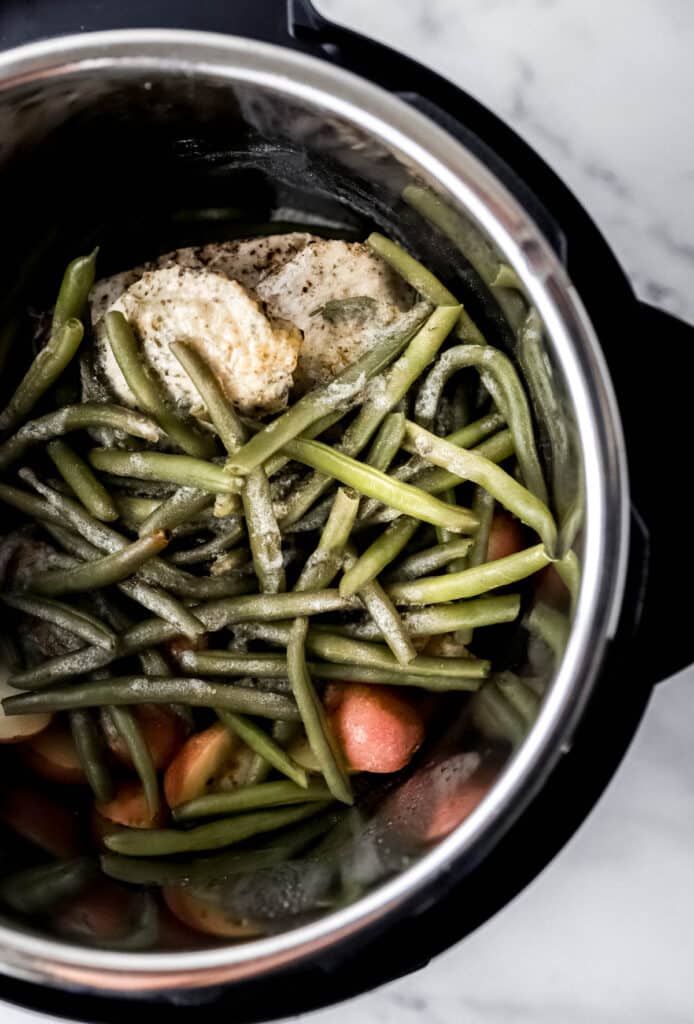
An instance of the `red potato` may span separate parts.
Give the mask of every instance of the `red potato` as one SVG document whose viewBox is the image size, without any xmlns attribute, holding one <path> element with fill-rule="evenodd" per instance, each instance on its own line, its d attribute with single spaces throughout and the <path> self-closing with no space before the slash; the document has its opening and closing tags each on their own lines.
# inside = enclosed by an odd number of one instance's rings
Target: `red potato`
<svg viewBox="0 0 694 1024">
<path fill-rule="evenodd" d="M 151 704 L 144 704 L 134 708 L 134 713 L 151 756 L 156 771 L 164 771 L 184 742 L 188 731 L 185 721 L 173 711 L 163 706 Z M 103 715 L 104 731 L 109 749 L 120 762 L 132 768 L 132 760 L 128 749 L 121 736 L 114 727 L 109 717 Z"/>
<path fill-rule="evenodd" d="M 67 859 L 77 856 L 83 851 L 84 847 L 78 822 L 74 814 L 56 800 L 35 789 L 21 783 L 13 783 L 11 787 L 0 794 L 0 820 L 28 841 L 39 847 L 55 857 Z"/>
<path fill-rule="evenodd" d="M 76 940 L 87 941 L 93 939 L 101 941 L 118 940 L 127 935 L 137 915 L 138 895 L 108 879 L 100 878 L 61 910 L 57 914 L 54 920 L 56 929 L 60 934 Z"/>
<path fill-rule="evenodd" d="M 549 565 L 538 574 L 535 592 L 537 599 L 543 601 L 551 607 L 563 611 L 568 608 L 570 601 L 570 594 L 568 589 L 553 565 Z"/>
<path fill-rule="evenodd" d="M 86 779 L 72 736 L 66 725 L 55 723 L 25 743 L 21 748 L 23 760 L 36 774 L 52 782 L 64 784 L 85 784 Z"/>
<path fill-rule="evenodd" d="M 139 782 L 129 781 L 120 784 L 114 797 L 109 801 L 95 803 L 95 811 L 102 818 L 115 824 L 132 828 L 148 829 L 161 827 L 165 821 L 165 813 L 162 808 L 155 816 L 151 814 L 142 786 Z"/>
<path fill-rule="evenodd" d="M 22 742 L 42 732 L 51 723 L 52 715 L 47 713 L 20 715 L 6 715 L 0 702 L 0 739 L 0 744 Z M 0 701 L 9 696 L 15 695 L 19 692 L 10 686 L 4 678 L 0 678 Z M 0 667 L 0 673 L 4 674 L 5 670 Z"/>
<path fill-rule="evenodd" d="M 209 645 L 208 634 L 204 633 L 195 638 L 193 638 L 182 635 L 177 636 L 166 642 L 164 646 L 167 651 L 177 661 L 181 654 L 187 651 L 199 651 L 207 649 Z"/>
<path fill-rule="evenodd" d="M 493 561 L 510 555 L 522 550 L 526 546 L 522 524 L 508 512 L 501 510 L 497 510 L 493 517 L 489 535 L 486 561 Z"/>
<path fill-rule="evenodd" d="M 344 685 L 338 698 L 331 691 L 328 697 L 330 709 L 329 720 L 349 765 L 356 770 L 378 773 L 388 773 L 398 771 L 406 765 L 424 740 L 425 730 L 424 719 L 411 695 L 389 686 L 367 685 L 355 682 Z"/>
<path fill-rule="evenodd" d="M 206 948 L 210 945 L 209 940 L 204 938 L 201 932 L 193 929 L 172 913 L 166 903 L 162 903 L 159 908 L 159 943 L 162 949 L 169 951 L 181 951 Z"/>
<path fill-rule="evenodd" d="M 164 776 L 164 790 L 168 806 L 173 808 L 193 798 L 213 791 L 229 789 L 244 782 L 248 770 L 253 760 L 253 753 L 242 741 L 231 735 L 222 723 L 217 723 L 207 729 L 190 737 L 170 764 Z"/>
<path fill-rule="evenodd" d="M 436 759 L 418 770 L 392 797 L 388 809 L 388 815 L 392 820 L 396 829 L 409 838 L 419 842 L 430 843 L 442 839 L 453 831 L 469 816 L 491 789 L 501 770 L 501 762 L 495 754 L 482 755 L 476 752 L 467 752 Z"/>
<path fill-rule="evenodd" d="M 194 893 L 190 888 L 170 887 L 162 890 L 164 901 L 171 912 L 179 921 L 198 932 L 214 936 L 228 938 L 249 938 L 263 934 L 262 930 L 256 925 L 234 919 L 222 906 L 202 897 L 199 893 Z"/>
</svg>

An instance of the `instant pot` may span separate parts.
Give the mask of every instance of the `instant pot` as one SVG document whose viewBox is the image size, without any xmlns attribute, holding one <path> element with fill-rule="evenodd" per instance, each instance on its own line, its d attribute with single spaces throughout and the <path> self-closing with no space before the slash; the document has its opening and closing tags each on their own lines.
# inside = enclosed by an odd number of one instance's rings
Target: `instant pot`
<svg viewBox="0 0 694 1024">
<path fill-rule="evenodd" d="M 469 95 L 406 57 L 323 18 L 308 0 L 167 0 L 4 0 L 0 9 L 0 168 L 5 304 L 26 293 L 50 299 L 51 280 L 42 276 L 88 243 L 101 242 L 105 274 L 194 239 L 185 210 L 239 207 L 251 216 L 310 219 L 364 235 L 376 227 L 405 244 L 452 288 L 462 290 L 471 313 L 513 353 L 513 337 L 498 306 L 508 290 L 485 288 L 479 261 L 456 245 L 456 232 L 406 198 L 422 194 L 466 224 L 482 251 L 513 268 L 520 288 L 542 316 L 554 401 L 570 443 L 564 472 L 583 507 L 581 588 L 568 643 L 536 720 L 483 802 L 454 832 L 399 873 L 391 872 L 357 902 L 290 930 L 245 944 L 179 953 L 126 953 L 78 947 L 28 931 L 12 920 L 0 920 L 0 999 L 90 1023 L 119 1020 L 133 1002 L 160 1007 L 173 1022 L 203 1012 L 208 1020 L 256 1021 L 303 1012 L 362 992 L 414 970 L 497 912 L 547 864 L 588 814 L 625 753 L 656 683 L 690 662 L 689 610 L 680 581 L 691 579 L 692 552 L 683 535 L 686 510 L 673 500 L 683 487 L 694 330 L 638 300 L 604 239 L 568 189 L 517 135 Z"/>
</svg>

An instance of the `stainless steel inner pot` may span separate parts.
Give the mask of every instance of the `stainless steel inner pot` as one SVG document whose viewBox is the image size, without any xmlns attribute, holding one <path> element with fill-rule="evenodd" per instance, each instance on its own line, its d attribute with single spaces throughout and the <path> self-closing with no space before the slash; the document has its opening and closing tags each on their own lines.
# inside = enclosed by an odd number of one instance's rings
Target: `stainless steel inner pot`
<svg viewBox="0 0 694 1024">
<path fill-rule="evenodd" d="M 353 904 L 288 931 L 248 943 L 185 953 L 122 953 L 70 945 L 29 931 L 7 919 L 0 924 L 0 967 L 8 974 L 63 986 L 126 993 L 199 987 L 248 977 L 331 950 L 339 957 L 340 942 L 394 913 L 420 888 L 477 860 L 504 833 L 567 748 L 617 622 L 623 591 L 628 541 L 628 484 L 619 416 L 596 337 L 570 280 L 540 230 L 497 179 L 452 137 L 397 98 L 355 76 L 314 58 L 239 38 L 185 31 L 129 30 L 60 38 L 0 54 L 0 152 L 7 281 L 21 273 L 41 299 L 43 266 L 75 252 L 78 239 L 107 235 L 103 251 L 111 272 L 180 241 L 181 223 L 165 216 L 179 190 L 178 205 L 241 206 L 260 195 L 279 217 L 302 216 L 365 230 L 374 224 L 403 241 L 454 288 L 457 279 L 475 312 L 497 331 L 513 356 L 513 334 L 502 323 L 498 302 L 512 293 L 486 290 L 478 273 L 485 260 L 508 262 L 544 321 L 547 365 L 568 447 L 564 465 L 554 475 L 568 503 L 578 502 L 582 512 L 580 543 L 582 582 L 568 645 L 549 686 L 538 717 L 480 807 L 436 847 L 394 870 L 375 871 L 370 893 Z M 408 184 L 427 189 L 466 224 L 469 263 L 456 246 L 455 232 L 430 222 L 401 197 Z M 162 230 L 157 239 L 148 236 L 153 224 Z"/>
</svg>

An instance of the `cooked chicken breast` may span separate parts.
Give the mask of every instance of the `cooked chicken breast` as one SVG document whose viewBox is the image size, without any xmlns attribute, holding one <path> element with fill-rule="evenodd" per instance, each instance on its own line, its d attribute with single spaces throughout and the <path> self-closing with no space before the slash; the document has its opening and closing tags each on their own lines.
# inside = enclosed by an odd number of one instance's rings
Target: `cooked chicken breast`
<svg viewBox="0 0 694 1024">
<path fill-rule="evenodd" d="M 173 340 L 189 340 L 198 347 L 215 369 L 229 399 L 244 413 L 271 413 L 285 406 L 290 389 L 301 392 L 332 378 L 368 350 L 376 336 L 412 304 L 412 292 L 390 268 L 364 244 L 317 238 L 302 232 L 178 249 L 154 261 L 97 282 L 90 297 L 96 340 L 92 362 L 83 375 L 85 395 L 108 394 L 129 405 L 134 400 L 110 350 L 102 322 L 106 310 L 121 310 L 141 340 L 144 360 L 167 390 L 173 403 L 186 412 L 200 405 L 199 396 L 168 347 Z"/>
<path fill-rule="evenodd" d="M 412 304 L 412 292 L 383 260 L 362 243 L 315 239 L 303 247 L 292 258 L 261 278 L 255 289 L 272 315 L 288 320 L 303 331 L 304 336 L 295 377 L 295 386 L 302 391 L 331 379 L 367 351 L 378 334 Z"/>
<path fill-rule="evenodd" d="M 145 273 L 109 307 L 122 312 L 140 340 L 144 360 L 178 408 L 188 411 L 201 405 L 200 396 L 184 369 L 170 350 L 171 343 L 177 340 L 188 341 L 198 349 L 215 371 L 227 397 L 245 413 L 278 411 L 286 403 L 302 339 L 300 332 L 290 324 L 267 317 L 259 302 L 240 283 L 208 270 L 195 270 L 174 265 Z M 133 405 L 135 400 L 115 360 L 103 326 L 98 325 L 94 357 L 97 369 L 107 379 L 119 401 Z"/>
</svg>

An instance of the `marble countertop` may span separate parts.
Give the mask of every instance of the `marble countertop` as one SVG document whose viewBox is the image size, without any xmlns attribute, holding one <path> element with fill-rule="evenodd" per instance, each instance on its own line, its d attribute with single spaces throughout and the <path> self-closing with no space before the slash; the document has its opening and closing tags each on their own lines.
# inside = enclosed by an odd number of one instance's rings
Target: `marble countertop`
<svg viewBox="0 0 694 1024">
<path fill-rule="evenodd" d="M 694 670 L 689 670 L 659 688 L 629 754 L 597 808 L 557 859 L 514 902 L 474 934 L 415 975 L 337 1007 L 296 1019 L 296 1024 L 538 1024 L 689 1024 L 694 1018 L 694 986 L 690 983 L 694 912 L 694 776 L 690 741 L 694 712 Z M 694 322 L 694 145 L 692 141 L 691 98 L 694 87 L 694 5 L 684 0 L 476 0 L 316 0 L 323 13 L 401 49 L 459 83 L 514 126 L 567 181 L 605 232 L 644 298 Z M 25 1024 L 42 1018 L 3 1006 L 0 1011 L 1 1024 Z"/>
</svg>

